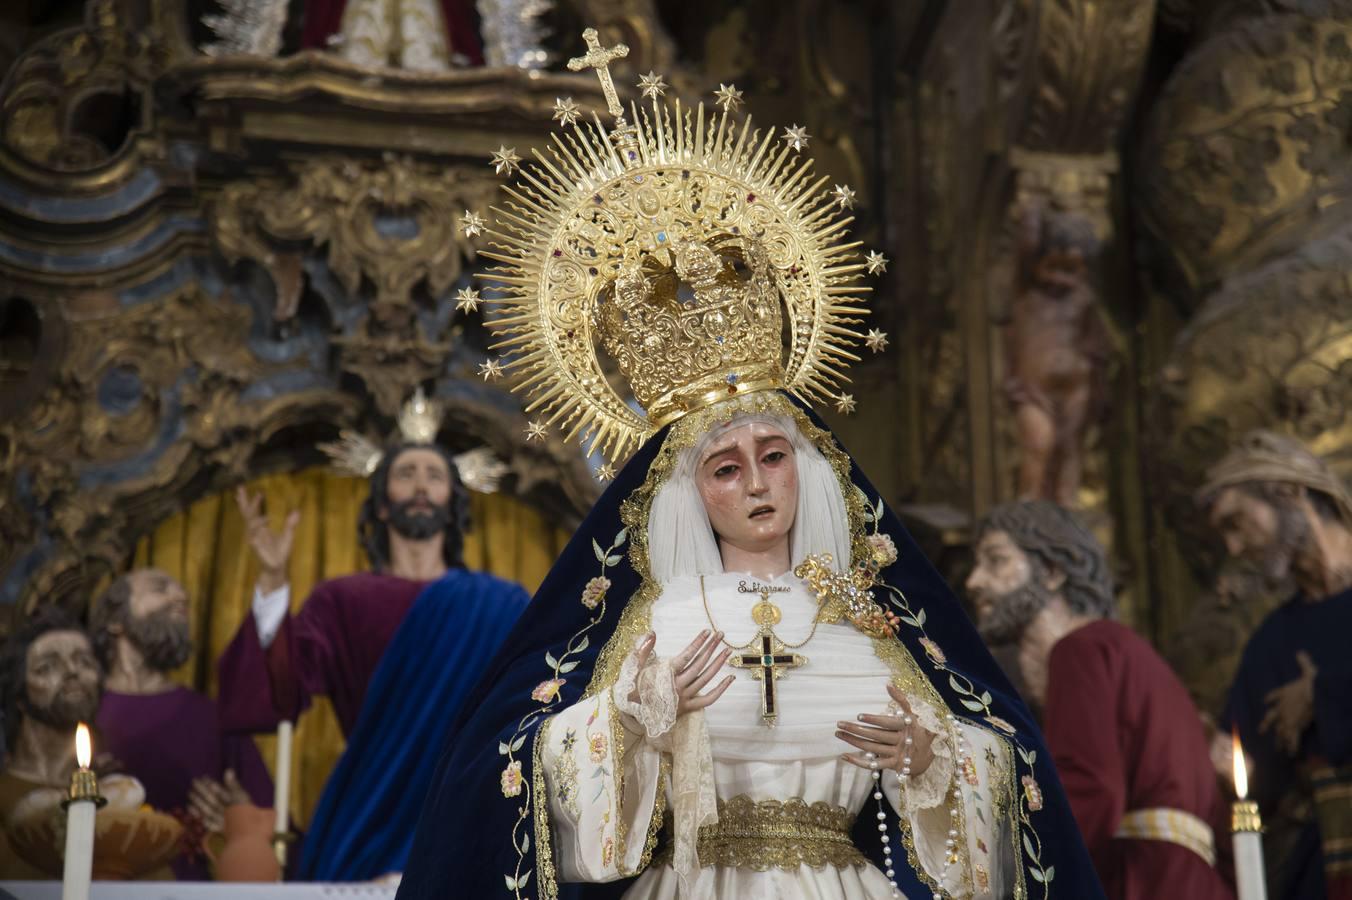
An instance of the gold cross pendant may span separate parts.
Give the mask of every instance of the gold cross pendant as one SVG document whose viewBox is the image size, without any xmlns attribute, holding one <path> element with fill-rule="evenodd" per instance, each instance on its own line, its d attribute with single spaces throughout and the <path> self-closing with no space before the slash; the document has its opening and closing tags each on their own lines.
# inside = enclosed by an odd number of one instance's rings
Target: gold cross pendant
<svg viewBox="0 0 1352 900">
<path fill-rule="evenodd" d="M 762 682 L 761 711 L 762 723 L 771 728 L 777 723 L 778 707 L 775 683 L 788 670 L 802 666 L 807 662 L 807 658 L 796 653 L 786 653 L 784 645 L 774 633 L 770 625 L 762 622 L 760 631 L 755 640 L 730 658 L 729 663 L 734 667 L 748 670 L 753 678 Z M 773 607 L 766 599 L 755 608 L 760 609 L 763 604 Z M 755 647 L 760 652 L 747 652 Z"/>
</svg>

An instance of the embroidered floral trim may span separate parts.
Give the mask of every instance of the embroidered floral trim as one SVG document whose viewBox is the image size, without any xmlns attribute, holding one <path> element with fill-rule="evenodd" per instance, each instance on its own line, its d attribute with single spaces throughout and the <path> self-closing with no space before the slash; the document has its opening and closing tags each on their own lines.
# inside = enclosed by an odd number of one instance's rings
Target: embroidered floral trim
<svg viewBox="0 0 1352 900">
<path fill-rule="evenodd" d="M 544 776 L 539 758 L 540 732 L 536 734 L 534 784 L 526 786 L 522 771 L 522 762 L 517 756 L 534 726 L 541 725 L 541 733 L 550 716 L 556 712 L 568 675 L 581 663 L 579 657 L 590 644 L 588 632 L 604 619 L 606 592 L 610 585 L 605 571 L 623 561 L 622 549 L 628 540 L 628 529 L 622 529 L 605 549 L 593 538 L 593 548 L 602 573 L 588 582 L 580 598 L 583 605 L 596 611 L 586 626 L 570 638 L 562 654 L 557 657 L 547 650 L 543 660 L 553 677 L 539 683 L 531 692 L 531 698 L 541 706 L 522 718 L 510 738 L 499 743 L 498 752 L 509 760 L 501 776 L 504 798 L 521 798 L 511 839 L 517 856 L 514 871 L 503 874 L 506 888 L 516 900 L 529 900 L 523 893 L 536 871 L 530 865 L 531 844 L 528 825 L 533 805 L 536 813 L 537 857 L 541 897 L 557 896 L 552 857 L 547 854 L 547 803 L 535 804 L 536 794 L 543 796 Z M 602 748 L 608 747 L 604 733 L 587 737 L 594 757 L 597 737 Z M 564 771 L 561 781 L 576 784 L 576 774 Z M 565 741 L 576 737 L 566 734 Z"/>
<path fill-rule="evenodd" d="M 566 682 L 566 680 L 557 678 L 545 681 L 541 683 L 532 691 L 531 696 L 533 700 L 542 703 L 550 703 L 557 697 L 560 689 Z"/>
<path fill-rule="evenodd" d="M 868 536 L 867 541 L 873 556 L 873 562 L 878 569 L 883 569 L 895 563 L 898 557 L 898 552 L 894 542 L 890 535 L 879 533 L 875 533 Z"/>
<path fill-rule="evenodd" d="M 522 793 L 523 785 L 522 764 L 520 760 L 512 760 L 500 775 L 501 789 L 504 797 L 516 797 Z"/>
<path fill-rule="evenodd" d="M 897 609 L 900 622 L 920 632 L 919 642 L 936 670 L 949 676 L 948 683 L 962 705 L 973 713 L 980 714 L 985 723 L 1010 739 L 1020 759 L 1033 772 L 1037 751 L 1027 750 L 1018 742 L 1016 727 L 992 711 L 993 698 L 988 690 L 977 693 L 975 684 L 962 673 L 949 666 L 946 654 L 940 645 L 925 633 L 926 614 L 924 608 L 914 608 L 904 593 L 892 585 L 882 582 L 878 586 L 886 592 L 888 601 Z M 1055 875 L 1055 866 L 1044 866 L 1041 858 L 1043 846 L 1031 819 L 1031 814 L 1042 809 L 1042 795 L 1031 775 L 1024 775 L 1024 791 L 1020 797 L 1015 840 L 1021 844 L 1026 860 L 1026 866 L 1018 871 L 1018 896 L 1025 896 L 1023 870 L 1043 888 L 1043 898 L 1050 897 L 1050 884 Z M 874 530 L 867 538 L 886 537 L 879 530 L 884 511 L 883 503 L 880 497 L 870 506 L 866 506 L 865 517 Z M 974 771 L 970 776 L 965 773 L 969 784 L 977 784 Z M 1027 783 L 1031 781 L 1034 789 L 1030 791 Z"/>
<path fill-rule="evenodd" d="M 590 580 L 585 587 L 581 600 L 582 604 L 589 609 L 594 609 L 605 597 L 606 592 L 611 586 L 610 580 L 605 577 L 597 577 Z"/>
<path fill-rule="evenodd" d="M 1024 788 L 1024 798 L 1030 811 L 1040 811 L 1043 807 L 1043 797 L 1039 786 L 1034 777 L 1030 775 L 1025 775 L 1021 777 L 1021 782 Z"/>
</svg>

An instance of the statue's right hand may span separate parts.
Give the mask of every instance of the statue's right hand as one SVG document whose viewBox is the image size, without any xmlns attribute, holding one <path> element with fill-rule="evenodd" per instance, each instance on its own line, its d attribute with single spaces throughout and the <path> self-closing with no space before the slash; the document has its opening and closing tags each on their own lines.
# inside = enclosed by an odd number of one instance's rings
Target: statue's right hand
<svg viewBox="0 0 1352 900">
<path fill-rule="evenodd" d="M 733 651 L 722 647 L 722 632 L 711 632 L 707 629 L 699 633 L 692 642 L 671 660 L 678 700 L 677 715 L 706 708 L 715 702 L 734 681 L 734 676 L 730 674 L 705 693 L 700 693 L 719 672 Z M 650 653 L 656 637 L 651 636 L 640 648 L 640 667 L 646 659 L 645 649 Z"/>
<path fill-rule="evenodd" d="M 266 593 L 286 584 L 288 563 L 301 513 L 296 509 L 289 513 L 280 532 L 275 532 L 269 527 L 266 515 L 262 510 L 263 497 L 261 493 L 251 494 L 241 485 L 236 492 L 236 501 L 245 523 L 247 540 L 260 565 L 259 587 Z"/>
</svg>

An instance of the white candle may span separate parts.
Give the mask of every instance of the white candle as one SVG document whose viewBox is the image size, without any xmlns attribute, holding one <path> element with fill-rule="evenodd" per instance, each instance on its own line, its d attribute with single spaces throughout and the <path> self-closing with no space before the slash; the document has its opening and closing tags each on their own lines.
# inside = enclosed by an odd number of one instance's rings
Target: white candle
<svg viewBox="0 0 1352 900">
<path fill-rule="evenodd" d="M 278 726 L 275 777 L 274 807 L 275 813 L 275 831 L 277 836 L 285 835 L 289 830 L 289 789 L 294 725 L 289 721 L 284 721 Z M 279 840 L 276 847 L 279 864 L 285 867 L 286 847 L 284 842 Z"/>
<path fill-rule="evenodd" d="M 1236 732 L 1233 738 L 1233 774 L 1237 801 L 1233 806 L 1232 815 L 1233 846 L 1236 872 L 1237 900 L 1267 900 L 1261 833 L 1261 820 L 1257 804 L 1246 799 L 1248 790 L 1246 760 Z"/>
<path fill-rule="evenodd" d="M 76 730 L 76 750 L 78 769 L 73 775 L 67 809 L 67 825 L 62 886 L 62 900 L 88 900 L 92 876 L 92 864 L 95 830 L 95 815 L 98 803 L 97 785 L 94 774 L 89 768 L 92 752 L 88 728 L 81 722 Z"/>
</svg>

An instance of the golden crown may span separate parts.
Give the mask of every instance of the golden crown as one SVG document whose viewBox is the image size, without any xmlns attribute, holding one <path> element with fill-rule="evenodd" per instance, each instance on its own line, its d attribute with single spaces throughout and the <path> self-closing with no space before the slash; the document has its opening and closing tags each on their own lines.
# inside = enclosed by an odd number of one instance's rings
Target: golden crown
<svg viewBox="0 0 1352 900">
<path fill-rule="evenodd" d="M 796 125 L 779 139 L 731 116 L 741 97 L 733 85 L 716 92 L 721 113 L 662 101 L 665 82 L 651 72 L 638 85 L 652 106 L 621 107 L 608 67 L 627 47 L 602 48 L 593 29 L 586 30 L 587 54 L 569 62 L 570 69 L 596 68 L 615 124 L 609 129 L 596 114 L 585 124 L 572 98 L 557 100 L 555 118 L 573 130 L 551 135 L 551 143 L 523 168 L 514 148 L 501 148 L 492 160 L 499 174 L 520 174 L 496 215 L 488 257 L 500 263 L 482 274 L 493 290 L 485 299 L 502 310 L 488 322 L 501 338 L 495 346 L 529 398 L 526 411 L 544 411 L 530 426 L 531 437 L 542 437 L 548 425 L 560 425 L 569 441 L 580 434 L 612 459 L 621 459 L 658 428 L 695 409 L 737 394 L 782 387 L 805 399 L 830 399 L 844 412 L 853 407 L 853 397 L 834 393 L 854 355 L 867 287 L 858 283 L 862 273 L 883 271 L 886 261 L 876 252 L 861 260 L 858 242 L 845 242 L 855 192 L 812 174 L 812 162 L 800 156 L 810 137 Z M 611 359 L 645 413 L 635 412 L 607 378 L 602 354 Z M 875 352 L 885 347 L 886 337 L 875 329 L 867 340 Z M 501 370 L 496 362 L 485 365 L 486 377 Z"/>
</svg>

